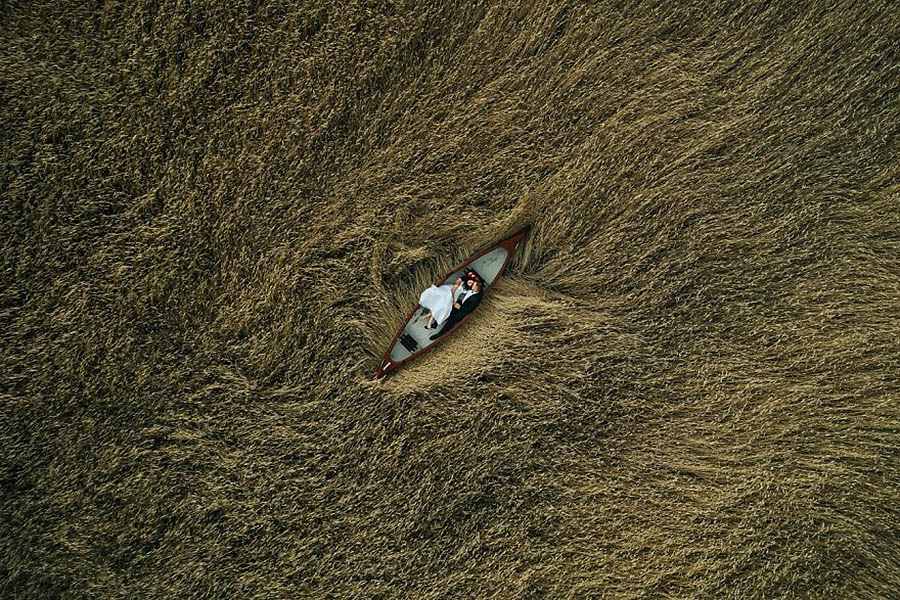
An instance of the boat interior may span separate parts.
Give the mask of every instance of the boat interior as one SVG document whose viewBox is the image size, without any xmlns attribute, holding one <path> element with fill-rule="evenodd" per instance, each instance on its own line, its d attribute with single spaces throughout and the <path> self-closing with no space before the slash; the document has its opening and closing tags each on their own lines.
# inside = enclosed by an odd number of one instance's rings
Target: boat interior
<svg viewBox="0 0 900 600">
<path fill-rule="evenodd" d="M 421 351 L 437 341 L 430 341 L 429 336 L 437 331 L 436 329 L 426 329 L 427 319 L 423 317 L 423 310 L 419 307 L 405 326 L 403 332 L 391 349 L 390 357 L 393 362 L 401 362 L 413 354 Z M 484 281 L 485 292 L 494 282 L 507 259 L 508 251 L 502 247 L 496 247 L 471 263 L 455 271 L 444 280 L 441 285 L 451 284 L 468 269 L 474 270 Z M 472 314 L 478 313 L 476 309 Z"/>
</svg>

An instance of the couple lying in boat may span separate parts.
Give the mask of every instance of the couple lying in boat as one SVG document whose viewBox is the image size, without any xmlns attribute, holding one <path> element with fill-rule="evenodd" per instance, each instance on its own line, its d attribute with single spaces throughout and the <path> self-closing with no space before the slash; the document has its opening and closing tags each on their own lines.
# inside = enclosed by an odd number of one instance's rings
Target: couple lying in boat
<svg viewBox="0 0 900 600">
<path fill-rule="evenodd" d="M 527 235 L 528 226 L 480 251 L 445 275 L 421 294 L 418 303 L 401 326 L 384 354 L 380 365 L 375 372 L 375 378 L 379 379 L 395 371 L 403 365 L 421 355 L 441 341 L 476 310 L 485 294 L 489 292 Z"/>
<path fill-rule="evenodd" d="M 484 287 L 484 281 L 474 270 L 468 269 L 451 285 L 431 286 L 420 294 L 419 304 L 423 309 L 419 319 L 428 318 L 426 329 L 440 329 L 428 338 L 434 340 L 450 330 L 460 321 L 477 307 L 481 300 Z"/>
</svg>

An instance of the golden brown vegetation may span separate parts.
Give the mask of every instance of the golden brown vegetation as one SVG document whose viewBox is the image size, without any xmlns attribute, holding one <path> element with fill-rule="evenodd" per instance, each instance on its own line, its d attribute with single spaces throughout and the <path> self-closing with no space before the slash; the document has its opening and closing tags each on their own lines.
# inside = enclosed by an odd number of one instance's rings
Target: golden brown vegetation
<svg viewBox="0 0 900 600">
<path fill-rule="evenodd" d="M 898 163 L 900 25 L 893 2 L 418 3 L 402 2 L 45 2 L 0 2 L 0 243 L 3 247 L 0 317 L 0 588 L 4 597 L 29 598 L 409 598 L 892 597 L 900 586 L 900 225 Z M 466 327 L 431 355 L 380 384 L 367 380 L 390 337 L 423 285 L 468 252 L 526 223 L 535 225 L 527 246 Z"/>
</svg>

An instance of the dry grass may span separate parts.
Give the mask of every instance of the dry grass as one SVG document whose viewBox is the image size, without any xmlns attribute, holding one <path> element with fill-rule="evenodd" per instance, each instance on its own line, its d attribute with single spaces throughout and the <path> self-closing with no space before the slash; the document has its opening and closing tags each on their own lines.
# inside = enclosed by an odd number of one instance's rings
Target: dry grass
<svg viewBox="0 0 900 600">
<path fill-rule="evenodd" d="M 20 598 L 548 598 L 752 597 L 887 598 L 900 589 L 900 147 L 900 21 L 891 2 L 672 3 L 508 4 L 373 2 L 110 2 L 10 2 L 0 4 L 0 273 L 0 596 Z M 535 226 L 528 246 L 465 330 L 421 362 L 380 384 L 366 379 L 417 291 L 467 252 L 529 221 Z"/>
</svg>

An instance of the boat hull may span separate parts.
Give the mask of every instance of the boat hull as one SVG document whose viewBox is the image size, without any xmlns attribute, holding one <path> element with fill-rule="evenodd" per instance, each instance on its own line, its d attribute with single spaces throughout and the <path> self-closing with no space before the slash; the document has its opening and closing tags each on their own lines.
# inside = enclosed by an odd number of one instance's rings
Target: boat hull
<svg viewBox="0 0 900 600">
<path fill-rule="evenodd" d="M 431 350 L 447 338 L 478 312 L 477 308 L 463 318 L 450 329 L 432 341 L 429 336 L 437 331 L 427 329 L 424 322 L 417 317 L 420 308 L 417 304 L 408 314 L 390 344 L 374 374 L 374 379 L 380 379 L 395 372 L 405 365 Z M 518 247 L 527 236 L 530 227 L 525 227 L 511 236 L 477 252 L 438 280 L 435 285 L 452 284 L 465 270 L 474 270 L 484 282 L 483 294 L 488 294 L 497 280 L 502 276 Z"/>
</svg>

